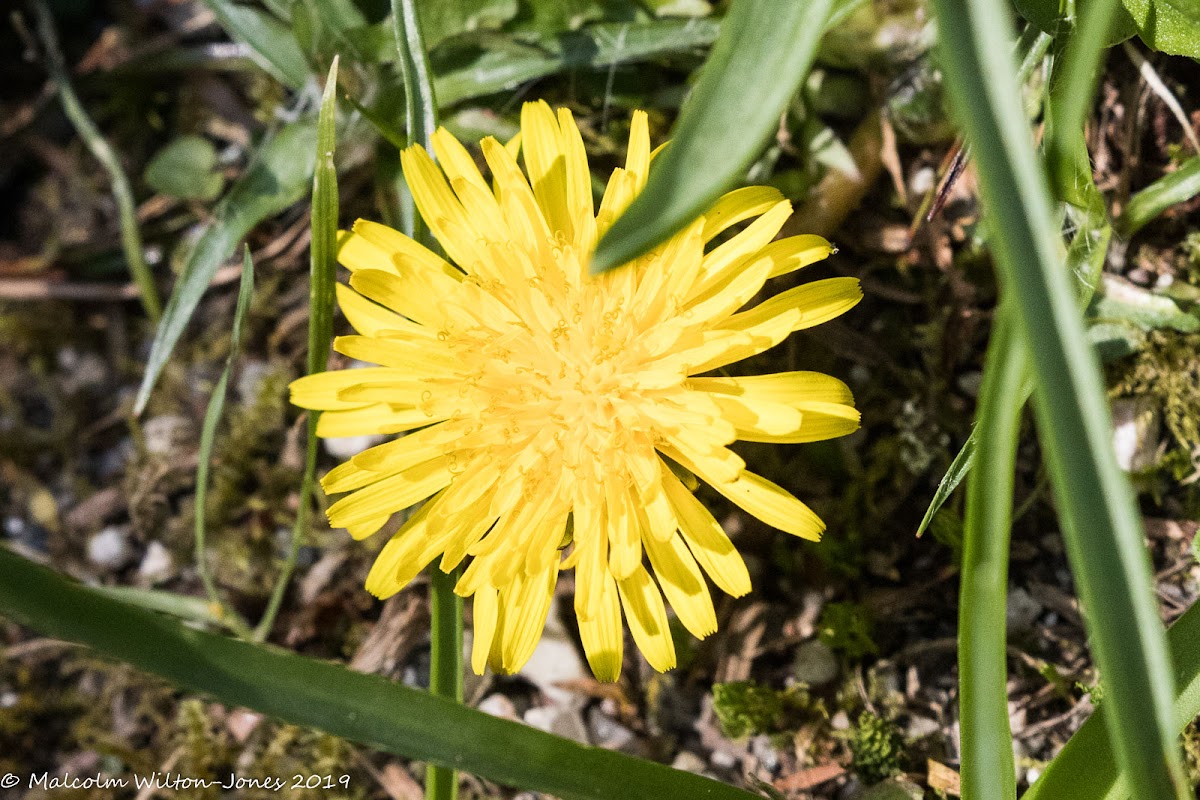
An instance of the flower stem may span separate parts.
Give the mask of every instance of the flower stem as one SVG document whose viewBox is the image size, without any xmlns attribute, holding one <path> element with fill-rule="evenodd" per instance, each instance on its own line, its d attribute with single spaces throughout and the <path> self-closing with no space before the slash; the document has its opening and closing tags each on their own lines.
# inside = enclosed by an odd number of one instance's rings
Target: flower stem
<svg viewBox="0 0 1200 800">
<path fill-rule="evenodd" d="M 463 599 L 452 591 L 459 577 L 459 569 L 447 575 L 435 565 L 430 568 L 431 628 L 432 651 L 431 656 L 430 691 L 435 695 L 461 703 L 463 699 Z M 456 800 L 459 781 L 455 769 L 430 764 L 426 773 L 426 800 Z"/>
</svg>

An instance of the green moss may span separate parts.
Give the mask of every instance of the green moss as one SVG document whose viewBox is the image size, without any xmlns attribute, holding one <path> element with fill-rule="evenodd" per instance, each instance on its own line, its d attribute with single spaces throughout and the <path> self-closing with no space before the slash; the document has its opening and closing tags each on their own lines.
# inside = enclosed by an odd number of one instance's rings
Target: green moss
<svg viewBox="0 0 1200 800">
<path fill-rule="evenodd" d="M 852 752 L 852 769 L 865 782 L 869 784 L 875 783 L 900 773 L 903 754 L 903 740 L 894 723 L 865 710 L 860 716 L 850 738 L 850 745 Z"/>
<path fill-rule="evenodd" d="M 782 690 L 776 690 L 753 681 L 740 681 L 715 684 L 713 688 L 714 709 L 725 735 L 735 739 L 748 735 L 779 733 L 797 727 L 802 721 L 815 713 L 823 715 L 823 705 L 818 701 L 814 701 L 803 687 L 793 687 Z"/>
<path fill-rule="evenodd" d="M 1171 331 L 1155 331 L 1148 334 L 1146 347 L 1121 363 L 1111 393 L 1115 396 L 1151 396 L 1161 403 L 1165 423 L 1182 453 L 1188 456 L 1188 466 L 1194 469 L 1194 454 L 1200 452 L 1200 361 L 1195 358 L 1200 345 L 1200 334 L 1182 334 Z"/>
<path fill-rule="evenodd" d="M 819 639 L 832 650 L 843 653 L 850 661 L 858 661 L 868 654 L 876 653 L 878 649 L 871 636 L 871 622 L 864 607 L 855 603 L 830 603 L 823 610 L 818 628 Z"/>
</svg>

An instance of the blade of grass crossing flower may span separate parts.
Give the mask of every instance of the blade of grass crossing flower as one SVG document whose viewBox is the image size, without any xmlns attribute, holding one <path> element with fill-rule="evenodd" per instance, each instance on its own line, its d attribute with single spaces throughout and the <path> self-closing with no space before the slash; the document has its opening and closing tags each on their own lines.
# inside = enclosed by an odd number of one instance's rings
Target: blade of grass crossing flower
<svg viewBox="0 0 1200 800">
<path fill-rule="evenodd" d="M 118 209 L 122 248 L 131 275 L 138 288 L 141 303 L 149 318 L 157 324 L 162 315 L 162 306 L 151 271 L 144 258 L 133 193 L 129 180 L 115 152 L 88 115 L 70 83 L 69 74 L 60 51 L 52 15 L 44 1 L 32 4 L 37 17 L 37 29 L 45 54 L 46 67 L 57 89 L 64 112 L 92 154 L 109 175 L 113 194 Z"/>
<path fill-rule="evenodd" d="M 1108 727 L 1105 723 L 1106 706 L 1102 703 L 1049 764 L 1041 776 L 1023 796 L 1021 800 L 1128 800 L 1133 796 L 1128 779 L 1120 770 L 1115 759 Z M 1167 637 L 1173 660 L 1176 691 L 1173 707 L 1174 730 L 1181 731 L 1200 714 L 1200 604 L 1194 604 L 1168 630 Z"/>
<path fill-rule="evenodd" d="M 1026 123 L 1009 48 L 1012 26 L 1006 5 L 996 0 L 933 0 L 941 32 L 939 50 L 950 94 L 975 156 L 984 208 L 991 216 L 992 241 L 1002 285 L 1014 305 L 1020 335 L 1029 351 L 1039 432 L 1047 458 L 1068 551 L 1086 617 L 1094 656 L 1104 681 L 1107 717 L 1118 760 L 1136 798 L 1184 798 L 1183 777 L 1171 719 L 1172 679 L 1163 629 L 1159 621 L 1140 521 L 1132 489 L 1117 466 L 1110 445 L 1110 415 L 1096 357 L 1087 344 L 1076 298 L 1057 252 L 1055 217 Z"/>
<path fill-rule="evenodd" d="M 644 190 L 601 240 L 592 264 L 593 272 L 602 272 L 628 262 L 667 239 L 706 210 L 719 195 L 740 181 L 770 135 L 777 129 L 779 116 L 807 75 L 832 5 L 831 0 L 734 0 L 723 22 L 721 32 L 671 135 L 671 144 L 657 159 Z"/>
<path fill-rule="evenodd" d="M 1200 193 L 1200 155 L 1184 161 L 1178 168 L 1137 193 L 1131 198 L 1116 221 L 1116 228 L 1123 237 L 1128 238 L 1172 206 L 1186 202 Z"/>
<path fill-rule="evenodd" d="M 284 127 L 260 147 L 253 162 L 212 213 L 214 218 L 190 252 L 158 327 L 135 403 L 134 414 L 140 414 L 144 410 L 152 390 L 217 270 L 235 251 L 239 242 L 261 221 L 284 210 L 303 197 L 312 180 L 316 147 L 316 127 L 311 120 L 301 120 Z"/>
<path fill-rule="evenodd" d="M 416 10 L 414 0 L 391 0 L 393 30 L 405 92 L 406 130 L 409 142 L 419 144 L 428 152 L 433 153 L 432 137 L 437 125 L 437 104 Z M 435 247 L 414 207 L 411 193 L 406 191 L 400 194 L 401 218 L 411 223 L 411 229 L 405 229 L 405 233 L 426 245 Z"/>
<path fill-rule="evenodd" d="M 1014 800 L 1016 793 L 1012 740 L 1008 717 L 1006 635 L 1007 579 L 1016 451 L 1024 399 L 1022 394 L 1027 358 L 1014 332 L 1010 310 L 1003 305 L 997 312 L 983 376 L 975 434 L 978 441 L 977 466 L 969 477 L 964 525 L 958 640 L 962 794 L 976 800 Z"/>
<path fill-rule="evenodd" d="M 310 287 L 307 373 L 311 375 L 326 369 L 332 336 L 335 295 L 339 200 L 334 155 L 336 147 L 336 95 L 338 60 L 335 56 L 328 75 L 318 118 L 311 210 Z M 300 490 L 297 513 L 284 563 L 274 585 L 268 604 L 254 632 L 256 640 L 264 641 L 269 635 L 294 570 L 301 543 L 308 528 L 313 494 L 318 447 L 316 430 L 319 412 L 309 411 L 307 421 L 306 455 Z"/>
<path fill-rule="evenodd" d="M 245 246 L 243 264 L 228 353 L 224 367 L 211 396 L 204 418 L 199 446 L 195 493 L 194 530 L 194 556 L 196 568 L 201 579 L 210 603 L 222 619 L 227 621 L 229 628 L 244 636 L 250 635 L 250 629 L 238 613 L 224 602 L 208 568 L 206 538 L 206 509 L 212 451 L 225 404 L 231 371 L 239 352 L 242 326 L 253 294 L 254 267 L 249 247 Z"/>
<path fill-rule="evenodd" d="M 431 656 L 430 691 L 436 696 L 458 704 L 463 701 L 463 599 L 453 591 L 460 572 L 443 573 L 436 563 L 430 566 Z M 414 0 L 391 0 L 396 43 L 405 86 L 407 131 L 410 142 L 418 143 L 429 152 L 433 152 L 432 139 L 437 123 L 437 104 Z M 456 769 L 432 763 L 426 773 L 425 794 L 429 800 L 455 800 L 458 794 L 458 775 Z M 405 191 L 401 196 L 401 216 L 412 223 L 410 235 L 428 247 L 436 248 L 436 243 L 412 207 L 411 193 Z"/>
<path fill-rule="evenodd" d="M 616 752 L 584 745 L 484 713 L 404 685 L 270 647 L 208 633 L 70 581 L 0 547 L 0 615 L 49 636 L 86 645 L 100 653 L 161 676 L 187 690 L 204 693 L 229 706 L 245 706 L 284 721 L 328 732 L 406 758 L 457 766 L 499 784 L 542 792 L 568 800 L 660 800 L 664 798 L 704 798 L 708 800 L 756 800 L 758 796 L 708 778 Z"/>
</svg>

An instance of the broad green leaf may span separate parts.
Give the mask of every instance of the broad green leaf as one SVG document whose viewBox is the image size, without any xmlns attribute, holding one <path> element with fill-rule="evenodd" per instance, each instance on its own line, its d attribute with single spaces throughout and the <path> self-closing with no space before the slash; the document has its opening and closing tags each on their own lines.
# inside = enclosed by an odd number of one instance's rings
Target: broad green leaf
<svg viewBox="0 0 1200 800">
<path fill-rule="evenodd" d="M 1140 38 L 1152 49 L 1169 54 L 1200 58 L 1200 4 L 1193 0 L 1123 0 L 1123 4 L 1137 28 Z"/>
<path fill-rule="evenodd" d="M 52 637 L 89 646 L 100 653 L 161 676 L 184 689 L 205 694 L 229 706 L 243 706 L 293 724 L 314 728 L 401 756 L 462 769 L 497 783 L 542 792 L 569 800 L 661 800 L 665 798 L 703 798 L 707 800 L 761 800 L 756 795 L 701 776 L 598 747 L 582 745 L 519 723 L 504 720 L 404 685 L 270 647 L 207 633 L 79 585 L 0 547 L 0 615 Z"/>
<path fill-rule="evenodd" d="M 217 168 L 217 153 L 211 142 L 201 136 L 185 136 L 174 140 L 159 151 L 147 166 L 144 176 L 146 183 L 156 191 L 176 198 L 209 201 L 217 198 L 224 184 L 224 178 Z"/>
<path fill-rule="evenodd" d="M 806 77 L 833 3 L 829 0 L 734 0 L 722 25 L 721 34 L 671 134 L 671 145 L 658 157 L 643 191 L 600 241 L 591 268 L 596 273 L 625 264 L 660 243 L 707 210 L 718 197 L 744 177 L 747 169 L 778 125 L 780 115 Z"/>
<path fill-rule="evenodd" d="M 287 126 L 262 145 L 249 169 L 232 187 L 214 211 L 214 218 L 189 254 L 158 328 L 135 404 L 135 414 L 144 410 L 151 391 L 217 269 L 232 255 L 239 242 L 261 221 L 284 210 L 303 197 L 313 174 L 316 145 L 316 126 L 312 120 L 301 120 Z"/>
<path fill-rule="evenodd" d="M 1039 778 L 1023 796 L 1021 800 L 1130 800 L 1139 798 L 1131 790 L 1128 776 L 1119 769 L 1111 739 L 1111 725 L 1105 723 L 1112 714 L 1106 699 L 1068 742 Z M 1200 604 L 1194 604 L 1168 629 L 1167 638 L 1172 656 L 1175 691 L 1171 724 L 1174 731 L 1181 731 L 1200 714 Z"/>
<path fill-rule="evenodd" d="M 216 15 L 222 26 L 232 38 L 248 46 L 253 60 L 277 80 L 292 89 L 300 89 L 308 79 L 309 67 L 304 55 L 287 26 L 271 15 L 253 7 L 236 3 L 231 0 L 204 0 L 205 5 Z"/>
<path fill-rule="evenodd" d="M 1006 7 L 997 0 L 933 0 L 940 31 L 939 54 L 956 114 L 972 149 L 1002 292 L 1015 312 L 1020 337 L 1028 349 L 1039 434 L 1054 489 L 1065 542 L 1087 624 L 1092 653 L 1104 683 L 1107 720 L 1118 765 L 1128 774 L 1133 796 L 1158 800 L 1186 797 L 1172 714 L 1172 674 L 1136 501 L 1128 479 L 1118 468 L 1111 446 L 1111 420 L 1098 363 L 1086 338 L 1077 298 L 1059 254 L 1057 223 L 1024 111 L 1011 52 L 1012 26 Z"/>
<path fill-rule="evenodd" d="M 1172 206 L 1188 201 L 1200 193 L 1200 156 L 1195 156 L 1185 161 L 1176 169 L 1135 194 L 1129 201 L 1116 221 L 1115 226 L 1121 235 L 1128 238 Z"/>
<path fill-rule="evenodd" d="M 1065 33 L 1069 25 L 1066 19 L 1066 0 L 1014 0 L 1014 5 L 1022 16 L 1042 31 L 1056 36 Z M 1106 40 L 1106 46 L 1117 44 L 1131 37 L 1137 32 L 1133 20 L 1126 11 L 1122 10 L 1117 13 Z M 1078 16 L 1083 16 L 1088 14 L 1096 0 L 1075 0 Z"/>
<path fill-rule="evenodd" d="M 488 49 L 468 64 L 458 64 L 443 70 L 435 68 L 434 86 L 441 106 L 448 107 L 476 97 L 514 89 L 527 82 L 570 69 L 597 69 L 616 64 L 630 64 L 672 53 L 692 51 L 712 44 L 717 38 L 721 23 L 712 19 L 691 19 L 687 20 L 662 20 L 646 23 L 592 25 L 578 31 L 554 35 L 535 36 L 523 35 L 513 37 L 513 49 Z"/>
<path fill-rule="evenodd" d="M 432 49 L 443 41 L 459 34 L 488 30 L 498 30 L 518 14 L 518 0 L 439 0 L 435 2 L 418 3 L 417 10 L 423 39 L 428 49 Z"/>
</svg>

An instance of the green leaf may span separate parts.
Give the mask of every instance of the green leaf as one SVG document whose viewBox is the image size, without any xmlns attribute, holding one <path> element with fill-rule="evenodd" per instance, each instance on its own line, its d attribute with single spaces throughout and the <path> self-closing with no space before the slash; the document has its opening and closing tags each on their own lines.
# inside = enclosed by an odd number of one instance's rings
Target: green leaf
<svg viewBox="0 0 1200 800">
<path fill-rule="evenodd" d="M 336 94 L 339 60 L 335 57 L 328 73 L 318 117 L 311 207 L 310 286 L 307 375 L 326 370 L 333 329 L 337 259 L 337 244 L 339 197 L 334 157 L 336 148 Z M 287 555 L 271 592 L 267 606 L 253 632 L 256 641 L 264 641 L 269 636 L 294 571 L 302 541 L 308 530 L 318 453 L 317 426 L 320 413 L 309 410 L 307 420 L 306 454 L 297 507 L 297 515 L 292 528 Z"/>
<path fill-rule="evenodd" d="M 313 174 L 316 145 L 316 126 L 312 120 L 303 120 L 288 125 L 261 146 L 248 170 L 233 186 L 214 211 L 214 218 L 190 253 L 157 330 L 135 405 L 135 414 L 144 410 L 151 391 L 217 269 L 232 255 L 238 244 L 253 227 L 268 217 L 281 212 L 303 197 Z"/>
<path fill-rule="evenodd" d="M 807 75 L 820 37 L 831 10 L 832 0 L 735 0 L 722 25 L 722 32 L 672 132 L 670 145 L 657 159 L 643 191 L 600 241 L 591 269 L 598 273 L 628 262 L 656 246 L 707 210 L 720 194 L 737 184 L 778 125 L 780 115 Z"/>
<path fill-rule="evenodd" d="M 1123 4 L 1137 28 L 1140 38 L 1152 49 L 1169 54 L 1200 58 L 1200 5 L 1193 0 L 1123 0 Z"/>
<path fill-rule="evenodd" d="M 244 621 L 222 598 L 208 568 L 207 539 L 207 500 L 212 453 L 218 428 L 224 409 L 231 372 L 239 351 L 242 327 L 253 295 L 254 267 L 249 248 L 244 248 L 242 272 L 230 339 L 229 350 L 223 370 L 210 398 L 203 422 L 198 451 L 198 463 L 195 492 L 194 529 L 194 557 L 197 570 L 209 599 L 209 605 L 219 611 L 221 622 L 240 634 L 247 634 L 249 630 Z"/>
<path fill-rule="evenodd" d="M 1107 698 L 1068 742 L 1039 778 L 1023 796 L 1021 800 L 1124 800 L 1140 797 L 1132 791 L 1128 776 L 1118 767 L 1111 738 L 1110 710 Z M 1181 731 L 1200 714 L 1200 604 L 1194 604 L 1168 629 L 1167 638 L 1172 657 L 1175 691 L 1171 724 L 1174 731 Z"/>
<path fill-rule="evenodd" d="M 1014 328 L 1010 307 L 1002 306 L 997 313 L 986 358 L 973 439 L 978 438 L 977 465 L 969 478 L 964 528 L 959 617 L 958 651 L 962 794 L 967 797 L 1014 800 L 1016 793 L 1012 740 L 1008 714 L 1006 629 L 1007 579 L 1016 454 L 1022 413 L 1027 357 Z"/>
<path fill-rule="evenodd" d="M 918 537 L 923 535 L 934 517 L 965 476 L 969 473 L 974 464 L 976 443 L 976 435 L 973 431 L 957 454 L 940 482 L 920 524 L 916 533 Z"/>
<path fill-rule="evenodd" d="M 438 0 L 438 2 L 426 2 L 418 4 L 417 11 L 423 38 L 428 49 L 434 48 L 441 42 L 458 34 L 489 30 L 498 30 L 518 14 L 518 0 Z"/>
<path fill-rule="evenodd" d="M 1165 328 L 1185 333 L 1193 332 L 1200 329 L 1200 320 L 1195 315 L 1183 311 L 1174 300 L 1151 292 L 1114 275 L 1105 274 L 1088 310 L 1089 317 L 1099 322 L 1121 321 L 1130 323 L 1145 331 Z"/>
<path fill-rule="evenodd" d="M 205 5 L 216 15 L 223 28 L 236 40 L 246 45 L 250 50 L 251 59 L 281 83 L 293 89 L 301 89 L 309 77 L 309 64 L 288 27 L 273 16 L 256 8 L 235 3 L 230 0 L 204 0 Z"/>
<path fill-rule="evenodd" d="M 661 800 L 665 798 L 703 798 L 707 800 L 759 800 L 758 796 L 710 779 L 598 747 L 587 746 L 480 712 L 404 685 L 270 647 L 203 632 L 73 582 L 0 547 L 0 614 L 51 637 L 75 642 L 158 675 L 183 688 L 208 695 L 225 704 L 250 708 L 292 724 L 314 728 L 407 758 L 460 768 L 497 783 L 538 791 L 569 800 Z"/>
<path fill-rule="evenodd" d="M 1127 774 L 1134 797 L 1167 800 L 1186 796 L 1171 710 L 1172 676 L 1136 500 L 1127 478 L 1117 466 L 1111 446 L 1111 420 L 1098 363 L 1086 339 L 1075 291 L 1059 256 L 1057 223 L 1024 112 L 1009 43 L 1013 36 L 1006 7 L 998 0 L 933 0 L 941 33 L 938 52 L 956 112 L 973 152 L 1002 291 L 1016 313 L 1019 334 L 1028 350 L 1035 387 L 1035 410 L 1070 561 L 1086 619 L 1092 652 L 1104 681 L 1107 722 L 1114 741 L 1116 761 Z"/>
<path fill-rule="evenodd" d="M 1065 0 L 1014 0 L 1014 5 L 1022 16 L 1042 31 L 1055 36 L 1066 33 L 1070 25 L 1066 17 Z M 1106 47 L 1117 44 L 1133 36 L 1137 31 L 1132 19 L 1126 11 L 1122 10 L 1117 13 L 1105 42 Z M 1095 0 L 1075 0 L 1077 17 L 1089 15 Z"/>
<path fill-rule="evenodd" d="M 553 35 L 513 36 L 514 49 L 488 49 L 467 65 L 458 64 L 435 72 L 434 86 L 441 105 L 447 107 L 481 96 L 514 89 L 527 82 L 570 69 L 597 69 L 617 64 L 630 64 L 671 53 L 691 51 L 712 44 L 717 38 L 721 23 L 712 19 L 691 19 L 687 20 L 665 20 L 636 24 L 596 24 L 578 31 Z"/>
<path fill-rule="evenodd" d="M 217 198 L 224 184 L 224 178 L 217 168 L 217 154 L 214 146 L 205 138 L 198 136 L 185 136 L 174 140 L 159 151 L 147 166 L 144 176 L 146 183 L 156 191 L 176 198 L 209 201 Z"/>
<path fill-rule="evenodd" d="M 1147 224 L 1172 206 L 1185 202 L 1200 194 L 1200 156 L 1195 156 L 1185 161 L 1174 170 L 1135 194 L 1126 205 L 1115 224 L 1117 231 L 1125 238 L 1131 237 Z"/>
</svg>

